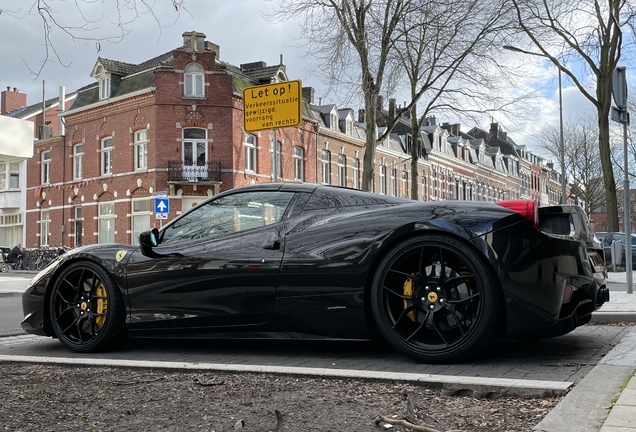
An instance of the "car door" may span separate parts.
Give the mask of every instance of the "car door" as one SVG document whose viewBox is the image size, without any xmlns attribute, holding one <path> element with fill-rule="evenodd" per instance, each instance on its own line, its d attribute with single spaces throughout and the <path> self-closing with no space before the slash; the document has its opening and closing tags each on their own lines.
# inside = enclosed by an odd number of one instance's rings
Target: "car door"
<svg viewBox="0 0 636 432">
<path fill-rule="evenodd" d="M 160 244 L 153 248 L 152 257 L 137 251 L 130 257 L 126 269 L 131 318 L 130 329 L 185 328 L 201 328 L 256 324 L 266 322 L 272 311 L 284 249 L 284 225 L 283 216 L 294 195 L 294 192 L 264 191 L 229 194 L 202 204 L 173 222 L 160 232 Z"/>
</svg>

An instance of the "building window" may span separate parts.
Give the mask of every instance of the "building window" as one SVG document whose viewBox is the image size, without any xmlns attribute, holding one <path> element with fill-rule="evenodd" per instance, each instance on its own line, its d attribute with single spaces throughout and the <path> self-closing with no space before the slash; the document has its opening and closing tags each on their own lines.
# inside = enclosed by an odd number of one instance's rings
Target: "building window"
<svg viewBox="0 0 636 432">
<path fill-rule="evenodd" d="M 82 144 L 78 144 L 73 146 L 73 179 L 82 179 L 82 162 L 83 148 Z"/>
<path fill-rule="evenodd" d="M 338 124 L 338 118 L 337 114 L 333 113 L 331 113 L 330 116 L 330 129 L 336 131 L 339 129 Z"/>
<path fill-rule="evenodd" d="M 183 131 L 183 177 L 194 181 L 200 178 L 207 178 L 207 171 L 206 167 L 207 155 L 207 139 L 206 141 L 207 130 L 198 128 L 185 128 Z"/>
<path fill-rule="evenodd" d="M 190 62 L 185 66 L 184 77 L 184 95 L 192 97 L 204 97 L 204 71 L 202 66 L 196 62 Z"/>
<path fill-rule="evenodd" d="M 50 221 L 49 210 L 42 210 L 40 217 L 40 246 L 48 246 L 49 242 L 48 243 L 49 237 L 49 225 Z"/>
<path fill-rule="evenodd" d="M 50 184 L 50 166 L 51 160 L 50 151 L 44 151 L 41 155 L 41 184 Z"/>
<path fill-rule="evenodd" d="M 428 201 L 428 189 L 426 173 L 424 170 L 422 173 L 422 201 Z"/>
<path fill-rule="evenodd" d="M 434 168 L 431 173 L 432 181 L 432 194 L 435 199 L 438 195 L 437 189 L 438 185 L 437 180 L 437 172 Z"/>
<path fill-rule="evenodd" d="M 244 143 L 245 149 L 245 153 L 246 165 L 245 167 L 246 171 L 256 173 L 257 171 L 257 156 L 256 149 L 257 151 L 256 140 L 256 136 L 251 134 L 246 134 Z"/>
<path fill-rule="evenodd" d="M 7 179 L 6 164 L 4 163 L 0 163 L 0 191 L 8 189 L 7 188 Z"/>
<path fill-rule="evenodd" d="M 10 163 L 9 166 L 9 189 L 17 189 L 21 186 L 19 184 L 20 164 L 18 163 Z"/>
<path fill-rule="evenodd" d="M 407 171 L 403 171 L 402 174 L 402 191 L 403 197 L 407 198 L 409 197 L 408 182 L 408 173 Z"/>
<path fill-rule="evenodd" d="M 151 215 L 150 199 L 145 198 L 138 200 L 133 200 L 131 204 L 132 206 L 131 213 L 132 221 L 131 244 L 137 244 L 140 233 L 150 228 L 150 213 Z"/>
<path fill-rule="evenodd" d="M 384 166 L 380 166 L 380 193 L 382 194 L 386 194 L 387 192 L 387 177 L 386 172 L 387 168 L 383 165 Z"/>
<path fill-rule="evenodd" d="M 134 161 L 136 170 L 142 170 L 147 168 L 147 130 L 139 130 L 134 133 Z"/>
<path fill-rule="evenodd" d="M 77 247 L 82 246 L 83 226 L 83 222 L 82 207 L 77 205 L 74 209 L 74 218 L 73 222 L 74 224 L 74 246 Z"/>
<path fill-rule="evenodd" d="M 111 80 L 109 75 L 106 75 L 99 78 L 99 88 L 100 100 L 106 99 L 110 97 L 111 87 Z"/>
<path fill-rule="evenodd" d="M 396 180 L 397 170 L 394 168 L 392 168 L 390 173 L 391 179 L 391 195 L 394 196 L 398 196 L 397 187 L 397 178 Z"/>
<path fill-rule="evenodd" d="M 341 186 L 346 186 L 346 158 L 343 154 L 339 154 L 341 155 L 338 155 L 338 185 Z"/>
<path fill-rule="evenodd" d="M 112 174 L 112 139 L 113 138 L 110 137 L 102 139 L 101 144 L 101 175 L 107 175 Z"/>
<path fill-rule="evenodd" d="M 304 152 L 303 148 L 299 147 L 294 147 L 294 180 L 299 181 L 304 181 Z"/>
<path fill-rule="evenodd" d="M 98 230 L 98 243 L 114 243 L 114 228 L 115 224 L 114 203 L 111 202 L 107 203 L 99 203 Z"/>
<path fill-rule="evenodd" d="M 354 158 L 352 162 L 353 170 L 353 188 L 358 189 L 360 189 L 360 161 L 358 158 Z"/>
<path fill-rule="evenodd" d="M 331 178 L 330 168 L 331 158 L 329 150 L 323 150 L 321 153 L 322 178 L 322 184 L 330 184 L 330 176 Z"/>
</svg>

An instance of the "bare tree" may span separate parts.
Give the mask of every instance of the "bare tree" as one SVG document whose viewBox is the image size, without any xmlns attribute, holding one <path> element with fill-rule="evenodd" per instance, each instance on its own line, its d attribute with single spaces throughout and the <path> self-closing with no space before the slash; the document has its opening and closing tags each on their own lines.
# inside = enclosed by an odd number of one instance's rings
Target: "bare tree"
<svg viewBox="0 0 636 432">
<path fill-rule="evenodd" d="M 160 33 L 163 25 L 155 11 L 159 5 L 170 4 L 175 10 L 175 22 L 182 10 L 187 12 L 185 6 L 186 0 L 117 0 L 113 2 L 89 0 L 77 0 L 69 2 L 54 0 L 26 0 L 19 3 L 14 9 L 0 9 L 0 26 L 4 19 L 26 19 L 32 16 L 37 16 L 41 24 L 44 53 L 39 67 L 34 68 L 24 63 L 36 77 L 40 75 L 47 63 L 51 60 L 55 60 L 65 66 L 70 66 L 60 56 L 53 40 L 54 33 L 60 32 L 74 42 L 78 41 L 95 42 L 96 50 L 100 52 L 100 41 L 120 42 L 131 32 L 130 26 L 144 14 L 149 14 L 156 23 Z"/>
<path fill-rule="evenodd" d="M 362 189 L 369 190 L 373 180 L 375 147 L 391 131 L 391 123 L 379 138 L 377 129 L 378 97 L 386 86 L 385 79 L 397 69 L 391 54 L 400 31 L 399 26 L 402 19 L 413 11 L 414 0 L 278 0 L 278 6 L 269 18 L 276 20 L 285 20 L 302 16 L 302 32 L 307 38 L 307 49 L 319 61 L 329 80 L 335 82 L 358 82 L 364 99 L 366 140 L 363 161 L 363 174 Z M 389 87 L 393 80 L 387 80 Z"/>
<path fill-rule="evenodd" d="M 568 175 L 568 182 L 571 186 L 571 190 L 576 199 L 583 201 L 586 213 L 590 214 L 592 210 L 598 209 L 604 206 L 605 200 L 605 190 L 602 166 L 599 155 L 598 140 L 598 130 L 597 119 L 587 116 L 566 120 L 563 129 L 563 135 L 565 171 Z M 541 147 L 558 160 L 560 156 L 559 144 L 560 140 L 560 129 L 558 124 L 551 124 L 544 129 L 539 137 Z"/>
<path fill-rule="evenodd" d="M 513 0 L 517 15 L 519 26 L 537 49 L 571 79 L 581 92 L 596 107 L 598 126 L 598 145 L 603 174 L 606 198 L 608 230 L 618 232 L 618 209 L 616 193 L 616 186 L 611 159 L 609 125 L 608 117 L 611 105 L 611 75 L 621 57 L 623 46 L 623 28 L 633 28 L 635 19 L 634 5 L 628 0 L 607 0 L 602 2 L 598 0 Z M 583 79 L 593 75 L 595 82 L 594 91 L 589 91 Z M 583 73 L 577 73 L 581 65 L 585 66 Z"/>
<path fill-rule="evenodd" d="M 432 110 L 449 110 L 456 114 L 475 114 L 474 109 L 481 116 L 484 112 L 483 105 L 492 106 L 494 110 L 502 110 L 509 101 L 495 91 L 510 74 L 503 73 L 495 56 L 499 49 L 497 42 L 503 31 L 508 29 L 510 22 L 506 20 L 511 10 L 508 1 L 484 2 L 480 0 L 458 0 L 451 3 L 437 0 L 418 1 L 416 10 L 400 22 L 401 31 L 395 52 L 409 82 L 411 102 L 422 100 L 421 104 L 414 103 L 410 110 L 412 146 L 411 151 L 411 199 L 418 199 L 418 171 L 417 166 L 421 147 L 416 142 L 424 120 Z M 418 104 L 423 106 L 422 114 L 418 116 Z M 495 75 L 499 82 L 495 83 Z"/>
</svg>

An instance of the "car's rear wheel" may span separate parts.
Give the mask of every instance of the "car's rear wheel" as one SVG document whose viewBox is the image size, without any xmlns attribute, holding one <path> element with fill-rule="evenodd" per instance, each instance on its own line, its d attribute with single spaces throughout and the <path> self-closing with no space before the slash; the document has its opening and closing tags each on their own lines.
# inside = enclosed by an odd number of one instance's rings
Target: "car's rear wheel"
<svg viewBox="0 0 636 432">
<path fill-rule="evenodd" d="M 127 335 L 125 324 L 125 307 L 120 293 L 112 277 L 100 266 L 91 262 L 79 262 L 71 265 L 62 272 L 55 282 L 50 299 L 50 315 L 53 330 L 60 341 L 71 350 L 78 352 L 96 352 L 111 349 L 123 342 Z"/>
<path fill-rule="evenodd" d="M 458 239 L 442 234 L 434 234 L 411 239 L 400 244 L 389 252 L 382 260 L 374 277 L 371 293 L 371 305 L 374 318 L 381 333 L 389 343 L 406 354 L 423 361 L 431 363 L 459 361 L 480 353 L 497 337 L 502 315 L 501 294 L 496 279 L 487 268 L 482 256 Z"/>
</svg>

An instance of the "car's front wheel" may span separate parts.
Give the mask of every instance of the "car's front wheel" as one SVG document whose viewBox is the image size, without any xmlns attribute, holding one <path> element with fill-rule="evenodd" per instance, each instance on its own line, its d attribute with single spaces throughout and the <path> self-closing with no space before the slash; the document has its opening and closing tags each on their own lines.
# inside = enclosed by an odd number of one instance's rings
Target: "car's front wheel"
<svg viewBox="0 0 636 432">
<path fill-rule="evenodd" d="M 96 352 L 111 349 L 115 347 L 125 340 L 127 333 L 125 325 L 125 307 L 120 293 L 113 278 L 100 266 L 91 262 L 77 262 L 66 268 L 58 277 L 51 292 L 49 314 L 54 332 L 60 341 L 71 350 L 78 352 Z"/>
<path fill-rule="evenodd" d="M 381 333 L 389 343 L 406 354 L 428 363 L 450 362 L 466 359 L 481 352 L 498 336 L 502 317 L 501 293 L 495 278 L 487 268 L 482 256 L 460 240 L 444 234 L 434 234 L 411 239 L 398 245 L 383 258 L 374 277 L 371 292 L 371 307 L 375 321 Z"/>
</svg>

